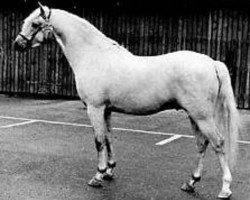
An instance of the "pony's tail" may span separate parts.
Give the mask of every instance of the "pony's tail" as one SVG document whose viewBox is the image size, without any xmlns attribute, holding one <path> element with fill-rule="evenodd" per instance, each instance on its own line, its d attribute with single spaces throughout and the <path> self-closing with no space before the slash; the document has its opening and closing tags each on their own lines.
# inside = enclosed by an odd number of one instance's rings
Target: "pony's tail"
<svg viewBox="0 0 250 200">
<path fill-rule="evenodd" d="M 239 114 L 237 109 L 232 87 L 231 82 L 230 76 L 227 68 L 225 64 L 219 61 L 215 61 L 215 69 L 217 73 L 219 84 L 219 89 L 217 103 L 216 101 L 215 118 L 217 123 L 217 127 L 223 135 L 225 139 L 225 151 L 228 162 L 231 169 L 235 167 L 238 150 L 238 139 L 240 128 L 240 121 Z"/>
</svg>

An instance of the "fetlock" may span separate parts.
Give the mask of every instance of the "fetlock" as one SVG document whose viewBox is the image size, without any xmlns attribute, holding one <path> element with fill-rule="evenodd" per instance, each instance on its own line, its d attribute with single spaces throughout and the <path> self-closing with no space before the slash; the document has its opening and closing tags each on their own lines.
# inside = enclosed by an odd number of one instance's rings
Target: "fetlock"
<svg viewBox="0 0 250 200">
<path fill-rule="evenodd" d="M 195 177 L 192 173 L 192 177 L 189 182 L 183 184 L 181 188 L 181 190 L 188 192 L 192 192 L 191 193 L 195 191 L 195 183 L 199 182 L 201 179 L 201 177 Z"/>
<path fill-rule="evenodd" d="M 96 187 L 102 187 L 103 185 L 104 174 L 106 173 L 107 169 L 99 169 L 98 167 L 97 171 L 98 171 L 95 175 L 88 183 L 89 186 Z"/>
<path fill-rule="evenodd" d="M 116 165 L 115 161 L 114 163 L 108 163 L 108 167 L 106 171 L 103 176 L 104 181 L 105 180 L 108 180 L 109 181 L 114 179 L 114 169 Z"/>
</svg>

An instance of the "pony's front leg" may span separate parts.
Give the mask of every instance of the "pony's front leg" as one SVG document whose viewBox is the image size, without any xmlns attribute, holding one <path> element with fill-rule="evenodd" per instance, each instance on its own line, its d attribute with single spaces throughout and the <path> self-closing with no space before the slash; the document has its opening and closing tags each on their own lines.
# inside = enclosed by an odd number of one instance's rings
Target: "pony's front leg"
<svg viewBox="0 0 250 200">
<path fill-rule="evenodd" d="M 108 169 L 107 167 L 106 173 L 105 173 L 103 178 L 106 180 L 113 180 L 114 176 L 114 169 L 116 165 L 116 164 L 114 156 L 112 141 L 111 123 L 111 111 L 107 109 L 105 112 L 105 120 L 107 128 L 107 135 L 105 135 L 105 142 L 107 150 L 108 160 L 107 165 L 108 163 Z"/>
<path fill-rule="evenodd" d="M 94 176 L 88 183 L 88 185 L 95 187 L 102 187 L 103 177 L 107 169 L 107 152 L 106 148 L 107 148 L 105 143 L 106 141 L 105 137 L 107 129 L 104 116 L 105 108 L 105 106 L 97 107 L 93 107 L 95 106 L 88 105 L 87 108 L 88 115 L 92 124 L 94 130 L 95 138 L 95 143 L 97 152 L 98 162 L 97 172 Z"/>
</svg>

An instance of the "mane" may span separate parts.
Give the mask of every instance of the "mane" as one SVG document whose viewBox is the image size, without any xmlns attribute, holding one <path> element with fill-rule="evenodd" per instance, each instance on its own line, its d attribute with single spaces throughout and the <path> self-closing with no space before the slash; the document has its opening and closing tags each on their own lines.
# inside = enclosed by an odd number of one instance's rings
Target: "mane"
<svg viewBox="0 0 250 200">
<path fill-rule="evenodd" d="M 55 10 L 64 14 L 66 14 L 68 15 L 76 21 L 77 21 L 85 27 L 86 27 L 94 33 L 100 37 L 104 40 L 108 42 L 111 46 L 112 47 L 114 47 L 120 50 L 126 51 L 126 52 L 130 53 L 126 48 L 122 46 L 116 41 L 108 37 L 92 24 L 87 20 L 84 18 L 78 16 L 67 11 L 59 9 L 54 9 L 51 11 Z"/>
</svg>

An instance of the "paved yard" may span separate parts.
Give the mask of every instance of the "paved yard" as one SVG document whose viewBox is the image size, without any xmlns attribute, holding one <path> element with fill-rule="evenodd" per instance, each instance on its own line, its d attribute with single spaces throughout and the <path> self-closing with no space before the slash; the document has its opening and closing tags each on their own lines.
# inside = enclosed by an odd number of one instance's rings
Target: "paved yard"
<svg viewBox="0 0 250 200">
<path fill-rule="evenodd" d="M 183 193 L 180 189 L 181 184 L 188 179 L 194 166 L 193 162 L 196 156 L 195 144 L 188 119 L 184 112 L 174 110 L 160 113 L 156 115 L 140 117 L 129 115 L 113 114 L 114 146 L 117 159 L 116 178 L 113 182 L 107 182 L 102 189 L 89 188 L 86 184 L 96 170 L 96 154 L 92 131 L 85 109 L 80 101 L 52 100 L 40 100 L 16 98 L 10 98 L 6 96 L 0 96 L 0 178 L 1 182 L 0 193 L 0 199 L 7 200 L 125 200 L 209 200 L 216 199 L 221 183 L 221 173 L 218 161 L 211 148 L 209 148 L 205 164 L 204 175 L 201 182 L 196 186 L 196 193 L 192 194 Z M 232 185 L 233 195 L 231 200 L 250 200 L 250 111 L 241 111 L 243 129 L 240 139 L 240 154 L 237 169 L 234 173 L 234 181 Z"/>
</svg>

